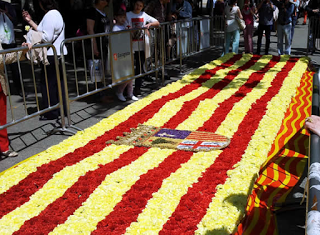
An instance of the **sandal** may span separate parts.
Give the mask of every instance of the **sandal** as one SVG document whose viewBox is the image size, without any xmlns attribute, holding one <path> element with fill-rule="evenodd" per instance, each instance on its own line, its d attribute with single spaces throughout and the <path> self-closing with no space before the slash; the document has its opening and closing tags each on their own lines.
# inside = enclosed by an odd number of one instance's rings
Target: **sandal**
<svg viewBox="0 0 320 235">
<path fill-rule="evenodd" d="M 2 152 L 3 157 L 4 156 L 7 157 L 17 157 L 18 155 L 18 153 L 14 151 L 10 150 L 6 150 L 8 151 Z"/>
</svg>

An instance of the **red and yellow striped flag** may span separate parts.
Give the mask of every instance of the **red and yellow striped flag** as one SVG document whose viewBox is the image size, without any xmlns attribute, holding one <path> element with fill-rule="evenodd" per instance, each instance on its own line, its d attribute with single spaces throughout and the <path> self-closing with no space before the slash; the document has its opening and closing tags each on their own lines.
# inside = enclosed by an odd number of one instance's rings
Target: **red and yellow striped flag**
<svg viewBox="0 0 320 235">
<path fill-rule="evenodd" d="M 31 158 L 0 174 L 0 234 L 160 234 L 203 234 L 219 232 L 231 233 L 235 232 L 246 207 L 247 199 L 251 192 L 251 186 L 262 164 L 266 161 L 273 142 L 277 137 L 287 110 L 299 86 L 308 64 L 307 58 L 229 54 L 201 67 L 179 81 L 173 83 L 117 112 L 94 126 Z M 125 132 L 130 132 L 130 128 L 136 128 L 140 124 L 164 128 L 215 133 L 230 137 L 230 145 L 222 150 L 207 152 L 189 152 L 180 150 L 106 144 L 110 140 L 114 140 Z"/>
</svg>

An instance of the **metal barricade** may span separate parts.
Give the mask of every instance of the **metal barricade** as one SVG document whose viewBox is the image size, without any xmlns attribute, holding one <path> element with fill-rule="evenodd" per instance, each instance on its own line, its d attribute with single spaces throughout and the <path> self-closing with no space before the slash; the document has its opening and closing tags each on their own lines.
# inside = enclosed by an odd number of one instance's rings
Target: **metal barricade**
<svg viewBox="0 0 320 235">
<path fill-rule="evenodd" d="M 201 52 L 214 48 L 218 49 L 223 50 L 224 40 L 224 20 L 222 16 L 217 16 L 209 17 L 206 16 L 202 17 L 197 17 L 190 19 L 181 20 L 161 23 L 161 28 L 164 35 L 164 41 L 165 65 L 177 60 L 180 60 L 180 73 L 183 59 Z"/>
<path fill-rule="evenodd" d="M 311 133 L 310 135 L 309 150 L 308 183 L 305 187 L 308 187 L 307 192 L 307 202 L 306 213 L 307 211 L 306 220 L 306 234 L 319 234 L 320 214 L 320 203 L 319 205 L 320 197 L 320 138 L 316 133 Z M 319 116 L 319 108 L 320 94 L 319 90 L 320 82 L 320 70 L 314 75 L 313 80 L 312 108 L 312 114 Z"/>
<path fill-rule="evenodd" d="M 40 115 L 43 115 L 54 110 L 59 110 L 61 118 L 61 127 L 57 127 L 48 133 L 50 133 L 69 131 L 65 127 L 64 108 L 60 80 L 59 63 L 55 47 L 51 44 L 45 42 L 44 44 L 34 45 L 29 52 L 29 61 L 24 56 L 20 57 L 23 51 L 23 47 L 1 50 L 0 53 L 3 66 L 4 75 L 7 91 L 8 104 L 7 113 L 7 120 L 6 124 L 0 126 L 0 130 L 4 129 Z M 13 100 L 13 90 L 10 86 L 10 82 L 8 68 L 11 64 L 6 64 L 6 58 L 13 54 L 14 54 L 19 76 L 19 86 L 21 86 L 22 100 L 22 106 L 14 107 Z M 50 48 L 53 48 L 53 60 L 55 64 L 56 81 L 58 96 L 56 105 L 51 103 L 51 97 L 55 94 L 50 94 L 49 89 L 49 85 L 46 60 L 47 57 L 39 57 L 38 53 L 45 55 L 44 51 Z M 38 95 L 42 85 L 42 93 L 46 92 L 47 96 L 46 102 L 43 97 Z M 48 104 L 46 108 L 40 105 L 39 96 L 42 102 Z M 25 97 L 28 91 L 28 99 Z"/>
<path fill-rule="evenodd" d="M 148 75 L 156 72 L 156 78 L 159 70 L 163 69 L 163 64 L 159 58 L 163 58 L 163 51 L 162 47 L 163 43 L 157 43 L 162 37 L 161 28 L 153 27 L 149 29 L 134 29 L 114 32 L 89 35 L 65 39 L 62 43 L 60 49 L 67 45 L 68 51 L 68 56 L 62 56 L 63 82 L 66 88 L 65 90 L 67 117 L 68 123 L 67 128 L 81 129 L 72 125 L 70 110 L 71 103 L 80 99 L 97 94 L 127 81 Z M 96 40 L 100 56 L 99 66 L 101 67 L 99 76 L 92 72 L 92 66 L 87 64 L 87 60 L 95 61 L 94 48 L 94 40 Z M 121 59 L 125 64 L 119 62 Z M 140 71 L 138 74 L 136 71 Z M 157 82 L 159 83 L 158 77 Z"/>
<path fill-rule="evenodd" d="M 311 54 L 316 50 L 320 50 L 320 18 L 318 17 L 311 17 L 310 19 L 309 17 L 308 30 L 308 35 L 307 50 L 307 54 Z"/>
</svg>

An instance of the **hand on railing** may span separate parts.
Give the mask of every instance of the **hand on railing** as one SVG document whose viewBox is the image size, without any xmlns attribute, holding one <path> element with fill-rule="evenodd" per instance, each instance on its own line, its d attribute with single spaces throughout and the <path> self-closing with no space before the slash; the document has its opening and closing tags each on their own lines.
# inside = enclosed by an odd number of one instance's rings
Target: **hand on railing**
<svg viewBox="0 0 320 235">
<path fill-rule="evenodd" d="M 320 136 L 320 117 L 315 115 L 311 115 L 310 117 L 306 118 L 304 126 L 308 131 L 311 131 L 319 136 Z"/>
</svg>

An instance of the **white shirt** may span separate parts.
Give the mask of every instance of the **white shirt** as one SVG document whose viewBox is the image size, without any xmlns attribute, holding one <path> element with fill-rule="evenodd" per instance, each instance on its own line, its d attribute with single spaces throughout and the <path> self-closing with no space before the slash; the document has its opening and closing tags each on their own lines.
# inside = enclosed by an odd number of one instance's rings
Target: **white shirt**
<svg viewBox="0 0 320 235">
<path fill-rule="evenodd" d="M 239 7 L 238 6 L 230 7 L 228 4 L 225 8 L 226 24 L 227 22 L 226 32 L 231 32 L 237 30 L 239 30 L 239 28 L 238 24 L 236 20 L 236 16 L 239 9 Z"/>
<path fill-rule="evenodd" d="M 112 31 L 114 32 L 119 31 L 126 30 L 126 27 L 123 25 L 116 25 L 118 24 L 114 25 Z"/>
<path fill-rule="evenodd" d="M 157 20 L 146 13 L 142 11 L 138 14 L 136 14 L 131 11 L 127 13 L 126 29 L 140 28 L 144 28 L 148 21 L 149 24 L 150 23 L 157 22 Z M 145 46 L 143 41 L 143 37 L 139 39 L 133 39 L 133 51 L 140 51 L 138 50 L 143 51 Z M 147 44 L 149 40 L 147 36 L 146 37 L 146 42 Z"/>
<path fill-rule="evenodd" d="M 62 42 L 65 38 L 65 31 L 64 22 L 62 16 L 59 11 L 55 10 L 49 10 L 44 16 L 37 28 L 37 31 L 39 31 L 43 33 L 42 38 L 43 42 L 50 43 L 54 41 L 53 45 L 55 46 L 57 53 L 57 55 L 60 55 L 60 46 Z M 47 52 L 47 55 L 53 55 L 53 51 L 51 47 Z M 67 53 L 67 49 L 64 45 L 63 50 L 63 54 L 66 55 Z"/>
</svg>

